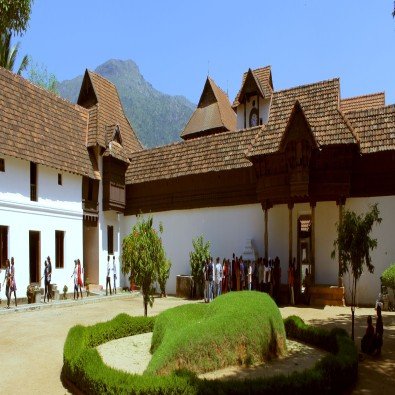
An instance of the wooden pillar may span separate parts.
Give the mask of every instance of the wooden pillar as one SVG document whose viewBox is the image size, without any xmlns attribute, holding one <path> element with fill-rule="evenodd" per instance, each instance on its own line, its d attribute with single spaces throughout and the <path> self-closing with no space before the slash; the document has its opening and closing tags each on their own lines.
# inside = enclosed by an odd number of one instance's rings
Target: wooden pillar
<svg viewBox="0 0 395 395">
<path fill-rule="evenodd" d="M 336 202 L 339 208 L 339 219 L 338 223 L 340 227 L 341 226 L 343 221 L 344 210 L 345 200 L 347 200 L 343 197 L 340 197 Z M 343 286 L 343 281 L 341 273 L 341 262 L 340 255 L 339 253 L 338 262 L 338 286 L 341 287 Z"/>
<path fill-rule="evenodd" d="M 245 130 L 247 126 L 246 117 L 246 95 L 244 95 L 244 128 Z"/>
<path fill-rule="evenodd" d="M 293 256 L 292 245 L 293 247 L 293 211 L 294 203 L 290 203 L 288 204 L 289 214 L 289 252 L 288 250 L 289 264 L 293 263 L 292 262 Z"/>
<path fill-rule="evenodd" d="M 267 261 L 269 256 L 269 251 L 268 232 L 268 215 L 269 209 L 272 207 L 267 200 L 265 202 L 261 204 L 264 211 L 264 240 L 265 254 L 264 256 Z"/>
<path fill-rule="evenodd" d="M 310 203 L 311 209 L 311 278 L 314 285 L 315 283 L 315 211 L 316 203 L 317 202 L 313 201 Z"/>
</svg>

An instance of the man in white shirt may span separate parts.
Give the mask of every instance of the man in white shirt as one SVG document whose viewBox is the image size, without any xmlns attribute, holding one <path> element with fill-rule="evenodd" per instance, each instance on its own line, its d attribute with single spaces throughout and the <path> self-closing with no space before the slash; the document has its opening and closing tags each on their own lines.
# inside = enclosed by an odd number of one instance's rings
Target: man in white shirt
<svg viewBox="0 0 395 395">
<path fill-rule="evenodd" d="M 116 287 L 117 273 L 115 259 L 115 254 L 113 257 L 113 268 L 112 266 L 113 274 L 113 281 L 114 279 L 113 288 L 115 295 L 116 293 Z"/>
<path fill-rule="evenodd" d="M 216 258 L 215 273 L 215 292 L 216 296 L 220 296 L 222 292 L 222 275 L 223 271 L 222 266 L 220 262 L 220 258 L 218 257 Z"/>
</svg>

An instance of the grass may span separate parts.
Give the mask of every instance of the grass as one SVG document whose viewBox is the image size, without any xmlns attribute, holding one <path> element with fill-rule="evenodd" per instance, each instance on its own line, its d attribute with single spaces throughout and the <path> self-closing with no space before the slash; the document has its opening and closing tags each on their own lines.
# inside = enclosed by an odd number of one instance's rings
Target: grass
<svg viewBox="0 0 395 395">
<path fill-rule="evenodd" d="M 107 322 L 87 327 L 79 325 L 70 329 L 64 347 L 62 376 L 66 385 L 73 385 L 86 394 L 184 394 L 263 394 L 287 394 L 294 395 L 342 393 L 356 382 L 358 374 L 358 355 L 355 345 L 344 330 L 336 329 L 329 331 L 307 325 L 298 317 L 290 317 L 280 322 L 261 318 L 263 308 L 268 316 L 275 315 L 277 310 L 266 299 L 260 299 L 251 292 L 239 292 L 220 297 L 210 305 L 192 304 L 169 310 L 156 317 L 132 317 L 122 314 Z M 237 342 L 243 339 L 244 350 L 250 350 L 245 339 L 249 338 L 254 345 L 268 344 L 264 337 L 270 338 L 275 330 L 280 330 L 285 327 L 287 337 L 311 344 L 329 351 L 329 354 L 315 364 L 313 368 L 302 372 L 263 378 L 239 380 L 202 380 L 185 365 L 168 375 L 159 375 L 146 372 L 142 375 L 134 375 L 113 369 L 104 364 L 95 347 L 110 340 L 152 331 L 155 327 L 152 349 L 158 365 L 169 363 L 172 367 L 172 358 L 179 361 L 179 354 L 171 352 L 170 347 L 179 345 L 184 348 L 182 355 L 187 355 L 188 347 L 190 353 L 196 352 L 203 354 L 199 361 L 203 366 L 210 363 L 205 360 L 206 354 L 213 355 L 213 350 L 219 354 L 236 354 L 240 347 L 235 347 L 228 339 L 232 338 Z M 252 363 L 252 354 L 244 353 L 245 357 L 242 363 L 248 364 Z M 269 341 L 268 353 L 273 352 L 274 345 Z M 220 340 L 225 342 L 220 350 L 217 346 Z M 206 348 L 200 342 L 201 338 L 206 339 Z M 190 340 L 181 334 L 194 336 Z M 250 337 L 246 335 L 254 331 Z M 214 359 L 222 359 L 221 355 Z M 174 343 L 173 339 L 180 339 Z"/>
<path fill-rule="evenodd" d="M 168 374 L 179 369 L 186 369 L 195 373 L 201 373 L 233 365 L 241 364 L 249 366 L 283 354 L 286 348 L 285 339 L 285 330 L 279 309 L 269 295 L 253 291 L 245 291 L 236 293 L 229 293 L 216 298 L 211 304 L 197 304 L 180 306 L 161 313 L 157 318 L 155 323 L 151 348 L 153 355 L 150 363 L 147 368 L 147 374 Z"/>
</svg>

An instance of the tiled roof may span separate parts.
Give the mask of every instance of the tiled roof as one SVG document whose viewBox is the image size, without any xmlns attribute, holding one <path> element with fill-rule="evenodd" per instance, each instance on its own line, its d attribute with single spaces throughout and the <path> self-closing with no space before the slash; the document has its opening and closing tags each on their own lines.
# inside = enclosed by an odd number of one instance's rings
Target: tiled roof
<svg viewBox="0 0 395 395">
<path fill-rule="evenodd" d="M 281 140 L 291 114 L 296 102 L 298 101 L 303 111 L 317 144 L 322 145 L 356 143 L 356 139 L 351 128 L 338 108 L 339 98 L 339 79 L 333 79 L 325 81 L 276 92 L 273 94 L 272 99 L 268 123 L 257 135 L 251 148 L 248 153 L 248 157 L 267 154 L 275 152 L 279 149 Z"/>
<path fill-rule="evenodd" d="M 353 97 L 340 100 L 340 107 L 343 113 L 346 113 L 352 111 L 364 110 L 376 108 L 381 108 L 385 106 L 385 94 L 386 93 L 382 92 L 377 93 Z"/>
<path fill-rule="evenodd" d="M 169 179 L 194 174 L 198 174 L 253 166 L 245 156 L 245 152 L 253 137 L 257 132 L 260 127 L 241 131 L 230 131 L 188 140 L 157 148 L 137 152 L 132 155 L 131 164 L 127 170 L 126 179 L 127 184 L 133 184 L 164 179 Z"/>
<path fill-rule="evenodd" d="M 207 79 L 197 108 L 194 112 L 181 134 L 181 138 L 191 138 L 194 134 L 198 135 L 203 132 L 207 132 L 221 128 L 228 130 L 236 130 L 236 115 L 231 106 L 227 96 L 215 83 L 209 76 Z"/>
<path fill-rule="evenodd" d="M 88 147 L 97 144 L 106 149 L 106 127 L 110 125 L 118 124 L 120 128 L 123 139 L 123 147 L 129 151 L 127 155 L 133 152 L 141 150 L 142 147 L 133 129 L 125 115 L 123 109 L 116 87 L 106 79 L 99 75 L 91 71 L 86 71 L 89 77 L 93 87 L 97 100 L 96 104 L 89 109 L 94 119 L 89 124 Z"/>
<path fill-rule="evenodd" d="M 390 150 L 395 150 L 395 105 L 385 107 L 367 110 L 348 112 L 346 115 L 352 125 L 360 143 L 360 149 L 363 154 L 371 153 Z"/>
<path fill-rule="evenodd" d="M 263 96 L 267 98 L 270 97 L 273 91 L 273 86 L 271 72 L 271 66 L 267 66 L 265 67 L 256 69 L 251 71 Z M 240 95 L 243 89 L 244 84 L 247 76 L 250 70 L 243 74 L 242 82 L 241 87 L 233 103 L 232 107 L 236 107 L 240 104 L 239 101 Z"/>
<path fill-rule="evenodd" d="M 70 103 L 51 93 L 0 67 L 0 154 L 23 159 L 64 171 L 95 178 L 95 176 L 85 143 L 88 125 L 88 111 L 81 107 Z"/>
<path fill-rule="evenodd" d="M 125 153 L 125 151 L 122 146 L 118 143 L 114 141 L 111 141 L 106 149 L 103 154 L 103 156 L 110 156 L 115 158 L 121 161 L 129 164 L 130 162 L 128 158 Z"/>
</svg>

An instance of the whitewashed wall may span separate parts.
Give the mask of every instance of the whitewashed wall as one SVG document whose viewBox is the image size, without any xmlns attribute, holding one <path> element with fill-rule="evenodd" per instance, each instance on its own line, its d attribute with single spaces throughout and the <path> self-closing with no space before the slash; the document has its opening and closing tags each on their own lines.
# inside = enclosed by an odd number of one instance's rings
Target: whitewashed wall
<svg viewBox="0 0 395 395">
<path fill-rule="evenodd" d="M 180 274 L 190 274 L 189 253 L 192 249 L 192 239 L 202 235 L 211 242 L 211 253 L 213 257 L 231 258 L 234 251 L 238 255 L 242 255 L 247 239 L 252 239 L 253 243 L 259 254 L 263 256 L 263 242 L 264 220 L 262 208 L 259 204 L 227 207 L 206 208 L 189 210 L 179 210 L 157 213 L 153 213 L 154 225 L 158 230 L 159 222 L 163 223 L 164 231 L 162 238 L 165 250 L 172 263 L 167 289 L 168 293 L 176 293 L 176 276 Z M 136 216 L 125 216 L 122 228 L 122 237 L 129 233 L 131 228 L 136 222 Z"/>
<path fill-rule="evenodd" d="M 5 157 L 5 172 L 0 172 L 0 225 L 9 226 L 8 235 L 9 257 L 14 256 L 15 264 L 17 288 L 17 297 L 26 297 L 26 289 L 29 282 L 29 230 L 40 231 L 41 257 L 41 275 L 43 274 L 45 258 L 50 255 L 53 265 L 53 271 L 52 282 L 57 284 L 61 290 L 65 284 L 72 289 L 72 281 L 71 276 L 76 258 L 82 259 L 82 217 L 81 194 L 82 177 L 67 173 L 62 173 L 63 185 L 59 186 L 57 182 L 58 171 L 50 168 L 39 165 L 37 171 L 37 186 L 38 202 L 30 202 L 30 162 L 8 157 Z M 64 269 L 55 269 L 55 230 L 65 231 L 64 248 Z M 2 282 L 4 272 L 0 275 Z"/>
</svg>

